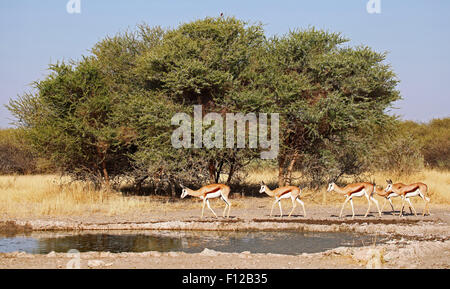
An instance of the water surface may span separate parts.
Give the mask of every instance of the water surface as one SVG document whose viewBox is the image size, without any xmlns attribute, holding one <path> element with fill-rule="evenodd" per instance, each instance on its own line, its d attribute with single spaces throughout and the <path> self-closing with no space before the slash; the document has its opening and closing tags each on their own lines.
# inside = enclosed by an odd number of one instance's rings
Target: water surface
<svg viewBox="0 0 450 289">
<path fill-rule="evenodd" d="M 190 253 L 197 253 L 202 251 L 206 248 L 224 252 L 238 252 L 249 251 L 253 253 L 295 254 L 320 252 L 342 246 L 365 246 L 381 241 L 374 236 L 340 232 L 322 232 L 318 233 L 304 232 L 215 232 L 203 231 L 199 232 L 185 231 L 137 231 L 112 232 L 65 233 L 32 233 L 28 235 L 4 236 L 0 235 L 0 253 L 19 251 L 35 254 L 46 254 L 53 251 L 58 252 L 67 252 L 73 248 L 81 252 L 100 251 L 117 253 L 122 252 L 134 252 L 157 251 L 163 252 L 174 251 L 180 251 Z"/>
</svg>

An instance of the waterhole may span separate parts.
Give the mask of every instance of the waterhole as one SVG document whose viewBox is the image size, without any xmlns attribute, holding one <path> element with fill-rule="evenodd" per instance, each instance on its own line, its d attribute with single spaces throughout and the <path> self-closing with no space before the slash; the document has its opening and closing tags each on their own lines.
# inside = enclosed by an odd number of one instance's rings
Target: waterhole
<svg viewBox="0 0 450 289">
<path fill-rule="evenodd" d="M 176 231 L 156 231 L 147 232 L 143 231 L 135 232 L 131 231 L 121 232 L 113 232 L 58 233 L 53 232 L 24 234 L 11 236 L 0 235 L 0 253 L 6 253 L 19 251 L 35 254 L 46 254 L 52 251 L 62 253 L 75 249 L 81 252 L 96 251 L 119 253 L 120 252 L 134 252 L 157 251 L 161 252 L 178 251 L 189 253 L 199 253 L 206 248 L 224 252 L 240 252 L 286 254 L 294 255 L 304 253 L 316 253 L 343 246 L 351 247 L 362 246 L 383 242 L 382 239 L 369 235 L 360 235 L 343 232 L 247 232 L 211 232 L 207 231 L 197 232 L 188 231 L 184 232 Z"/>
</svg>

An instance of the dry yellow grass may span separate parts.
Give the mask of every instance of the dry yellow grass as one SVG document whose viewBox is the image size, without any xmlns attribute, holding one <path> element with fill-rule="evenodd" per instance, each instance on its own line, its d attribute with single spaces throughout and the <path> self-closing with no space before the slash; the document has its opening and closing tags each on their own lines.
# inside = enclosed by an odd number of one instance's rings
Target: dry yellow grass
<svg viewBox="0 0 450 289">
<path fill-rule="evenodd" d="M 350 177 L 340 179 L 340 181 L 348 183 L 364 181 L 374 182 L 379 186 L 386 186 L 386 179 L 391 179 L 395 182 L 401 182 L 407 184 L 417 182 L 427 183 L 432 204 L 450 204 L 450 171 L 443 171 L 427 169 L 420 172 L 405 176 L 400 176 L 387 172 L 378 172 L 374 174 L 369 174 L 361 176 L 357 179 Z M 307 188 L 303 190 L 303 198 L 311 202 L 319 204 L 327 204 L 340 203 L 343 201 L 343 197 L 335 193 L 330 193 L 326 192 L 327 187 L 325 186 L 318 190 L 314 190 Z M 247 179 L 248 182 L 254 184 L 259 184 L 262 180 L 268 183 L 277 184 L 277 172 L 275 169 L 269 170 L 254 171 L 250 172 Z M 300 180 L 302 179 L 301 173 L 294 173 L 293 177 Z M 366 202 L 366 200 L 362 198 L 357 198 L 356 202 Z M 415 198 L 412 202 L 423 202 L 419 198 Z"/>
<path fill-rule="evenodd" d="M 29 218 L 45 216 L 79 216 L 97 214 L 113 216 L 131 213 L 141 213 L 166 212 L 190 209 L 200 209 L 202 202 L 198 199 L 189 199 L 177 202 L 168 202 L 168 198 L 160 197 L 148 197 L 124 196 L 119 193 L 96 190 L 84 183 L 78 182 L 69 183 L 67 179 L 62 179 L 56 176 L 48 175 L 38 176 L 0 176 L 0 215 L 11 217 L 25 217 Z M 389 173 L 380 173 L 360 178 L 367 180 L 373 180 L 378 184 L 385 184 L 385 178 L 391 178 L 396 182 L 410 183 L 420 181 L 428 184 L 432 204 L 450 204 L 450 171 L 444 171 L 426 170 L 413 175 L 393 178 Z M 304 189 L 303 199 L 308 203 L 327 204 L 342 203 L 342 196 L 332 193 L 327 193 L 325 187 L 317 190 Z M 246 183 L 254 188 L 257 195 L 258 185 L 262 179 L 268 183 L 276 183 L 276 170 L 264 170 L 262 171 L 252 171 L 246 179 Z M 239 194 L 234 194 L 233 199 L 233 208 L 246 208 L 254 202 L 246 198 L 239 198 Z M 220 200 L 215 200 L 213 206 L 217 208 L 223 205 Z M 355 202 L 366 202 L 362 197 Z M 296 179 L 302 176 L 296 173 Z M 417 197 L 415 202 L 422 202 Z M 348 182 L 354 181 L 348 178 Z"/>
<path fill-rule="evenodd" d="M 199 209 L 201 204 L 199 199 L 187 199 L 177 202 L 169 202 L 169 198 L 154 196 L 149 197 L 133 196 L 125 196 L 117 192 L 109 192 L 102 190 L 97 190 L 85 183 L 79 182 L 69 182 L 69 178 L 62 178 L 52 175 L 33 175 L 31 176 L 0 176 L 0 217 L 2 214 L 11 217 L 25 217 L 29 218 L 41 216 L 78 216 L 98 214 L 113 216 L 130 213 L 136 213 L 169 212 L 174 210 L 189 209 Z M 233 203 L 233 207 L 241 207 L 244 203 L 237 200 Z M 219 206 L 220 199 L 213 202 Z"/>
<path fill-rule="evenodd" d="M 431 199 L 431 202 L 437 204 L 450 204 L 450 171 L 425 170 L 408 176 L 403 176 L 391 177 L 388 175 L 379 173 L 375 175 L 376 183 L 386 185 L 385 179 L 391 178 L 395 182 L 402 182 L 406 184 L 411 183 L 418 182 L 422 182 L 428 185 L 428 193 Z M 416 201 L 420 200 L 416 197 Z"/>
<path fill-rule="evenodd" d="M 102 190 L 98 191 L 93 189 L 86 185 L 78 182 L 67 184 L 60 184 L 65 181 L 56 176 L 44 175 L 46 176 L 35 176 L 4 176 L 0 177 L 0 212 L 9 216 L 28 217 L 48 215 L 68 215 L 101 213 L 110 215 L 133 209 L 143 208 L 146 204 L 145 200 L 140 200 L 136 198 L 126 198 L 114 193 L 108 193 Z"/>
</svg>

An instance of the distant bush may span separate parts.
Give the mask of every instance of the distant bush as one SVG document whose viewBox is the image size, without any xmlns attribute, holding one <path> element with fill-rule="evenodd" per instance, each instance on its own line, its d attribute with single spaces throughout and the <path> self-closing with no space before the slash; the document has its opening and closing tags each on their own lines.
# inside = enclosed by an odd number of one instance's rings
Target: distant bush
<svg viewBox="0 0 450 289">
<path fill-rule="evenodd" d="M 423 124 L 410 121 L 402 122 L 401 125 L 401 131 L 406 132 L 419 144 L 421 153 L 423 156 L 425 165 L 431 168 L 444 169 L 450 169 L 450 118 L 445 118 L 443 119 L 435 119 L 427 123 Z"/>
<path fill-rule="evenodd" d="M 433 168 L 446 169 L 450 169 L 450 118 L 446 118 L 444 119 L 436 119 L 432 121 L 427 125 L 425 130 L 427 133 L 425 137 L 424 142 L 422 149 L 422 154 L 424 155 L 425 163 L 429 166 Z"/>
<path fill-rule="evenodd" d="M 4 175 L 7 174 L 31 174 L 52 172 L 53 168 L 49 160 L 38 158 L 33 153 L 30 146 L 26 142 L 20 130 L 16 129 L 6 129 L 4 130 L 0 130 L 0 174 Z"/>
<path fill-rule="evenodd" d="M 367 170 L 374 172 L 388 171 L 400 175 L 408 175 L 422 169 L 424 165 L 423 158 L 420 149 L 421 147 L 414 137 L 407 131 L 402 129 L 403 121 L 396 121 L 383 128 L 379 128 L 375 131 L 373 136 L 367 140 L 372 148 L 367 157 L 368 165 Z"/>
<path fill-rule="evenodd" d="M 0 174 L 26 174 L 31 172 L 35 170 L 35 161 L 31 152 L 26 149 L 25 148 L 23 143 L 21 143 L 16 130 L 10 129 L 6 130 L 0 130 Z"/>
<path fill-rule="evenodd" d="M 412 121 L 398 121 L 391 126 L 377 133 L 378 136 L 374 138 L 372 146 L 374 151 L 371 154 L 371 168 L 375 171 L 389 171 L 401 174 L 410 174 L 420 170 L 425 167 L 437 169 L 450 169 L 450 118 L 435 119 L 427 123 L 420 123 Z"/>
</svg>

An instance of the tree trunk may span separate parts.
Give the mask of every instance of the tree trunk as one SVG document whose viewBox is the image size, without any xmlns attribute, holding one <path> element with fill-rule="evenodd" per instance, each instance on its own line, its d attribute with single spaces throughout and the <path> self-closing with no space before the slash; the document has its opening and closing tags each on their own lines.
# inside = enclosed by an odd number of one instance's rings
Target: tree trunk
<svg viewBox="0 0 450 289">
<path fill-rule="evenodd" d="M 149 176 L 147 175 L 142 177 L 141 177 L 136 180 L 135 185 L 136 189 L 138 194 L 140 194 L 142 190 L 142 184 Z"/>
<path fill-rule="evenodd" d="M 288 167 L 286 172 L 287 176 L 285 179 L 287 179 L 287 185 L 291 185 L 292 179 L 292 174 L 294 166 L 298 158 L 298 154 L 299 153 L 295 152 L 290 162 L 289 163 Z"/>
<path fill-rule="evenodd" d="M 170 181 L 171 196 L 173 200 L 174 199 L 176 198 L 176 192 L 174 183 Z"/>
<path fill-rule="evenodd" d="M 209 179 L 211 184 L 215 183 L 216 173 L 215 161 L 214 160 L 210 160 L 208 165 L 209 175 Z"/>
<path fill-rule="evenodd" d="M 278 158 L 278 185 L 279 187 L 283 187 L 285 184 L 285 170 L 284 166 L 285 164 L 285 160 L 284 155 L 283 157 L 281 153 Z"/>
<path fill-rule="evenodd" d="M 222 169 L 224 163 L 223 158 L 220 162 L 219 166 L 216 172 L 215 182 L 218 183 L 219 183 L 220 179 L 220 177 Z"/>
<path fill-rule="evenodd" d="M 236 160 L 234 159 L 235 158 L 231 159 L 229 172 L 228 177 L 226 183 L 228 186 L 232 180 L 233 177 L 235 172 L 235 164 Z"/>
<path fill-rule="evenodd" d="M 109 176 L 107 170 L 105 161 L 103 161 L 102 164 L 102 169 L 103 175 L 105 186 L 108 192 L 109 190 L 110 192 L 111 186 L 110 188 L 110 183 Z"/>
<path fill-rule="evenodd" d="M 105 187 L 108 190 L 106 191 L 110 191 L 110 182 L 108 173 L 106 165 L 106 150 L 103 146 L 103 151 L 100 145 L 97 145 L 97 151 L 98 157 L 100 161 L 101 165 L 101 171 Z"/>
</svg>

